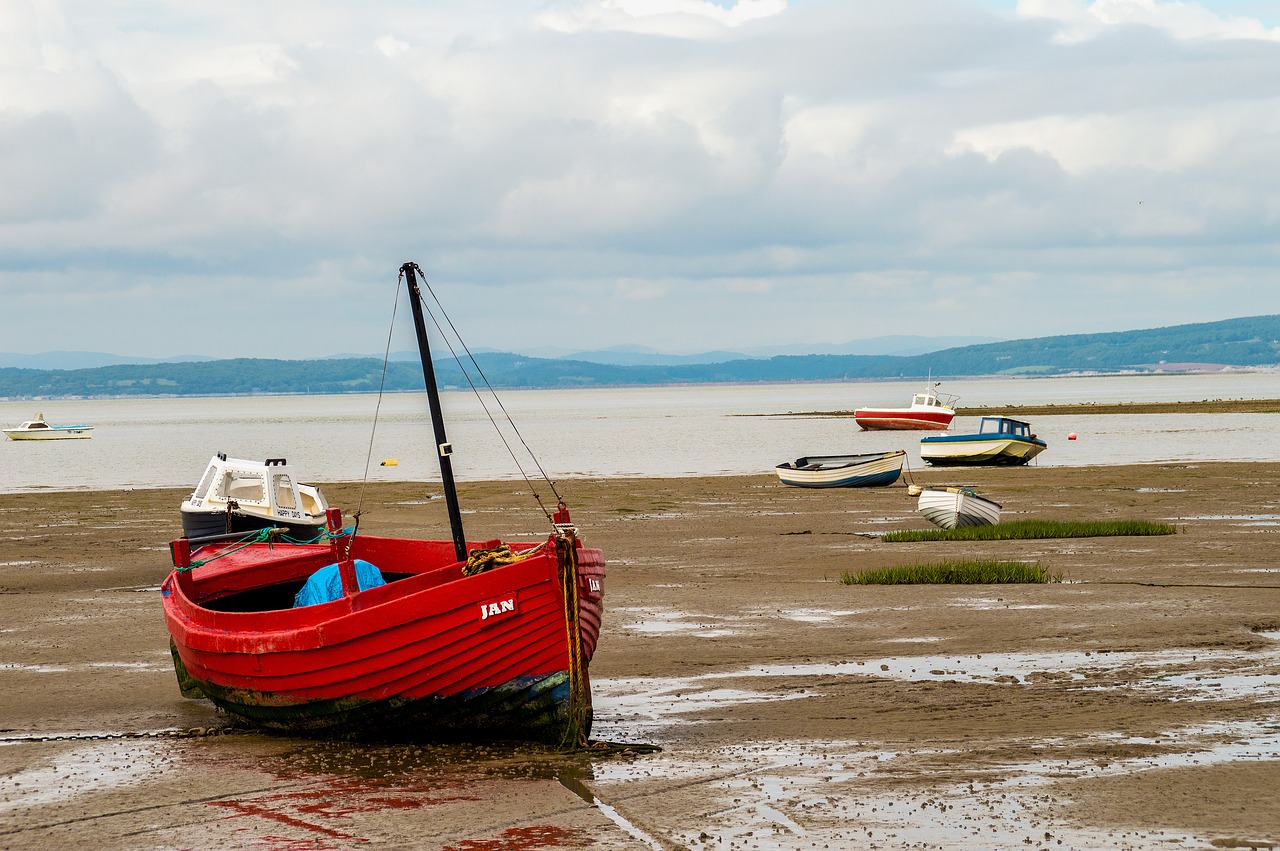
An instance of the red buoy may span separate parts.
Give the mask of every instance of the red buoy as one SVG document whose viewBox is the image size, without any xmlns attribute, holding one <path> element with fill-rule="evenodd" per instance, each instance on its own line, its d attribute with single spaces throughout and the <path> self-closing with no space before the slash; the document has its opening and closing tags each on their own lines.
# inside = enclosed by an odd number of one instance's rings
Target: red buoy
<svg viewBox="0 0 1280 851">
<path fill-rule="evenodd" d="M 1068 434 L 1067 439 L 1069 440 L 1073 440 L 1073 441 L 1077 439 L 1077 434 L 1073 432 Z"/>
</svg>

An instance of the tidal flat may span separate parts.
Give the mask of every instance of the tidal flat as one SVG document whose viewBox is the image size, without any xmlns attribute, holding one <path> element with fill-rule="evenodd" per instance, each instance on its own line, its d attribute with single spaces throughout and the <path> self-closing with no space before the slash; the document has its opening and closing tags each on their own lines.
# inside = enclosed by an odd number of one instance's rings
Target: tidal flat
<svg viewBox="0 0 1280 851">
<path fill-rule="evenodd" d="M 573 480 L 560 485 L 585 542 L 603 548 L 608 562 L 605 627 L 592 666 L 596 740 L 657 746 L 565 755 L 519 744 L 353 744 L 262 736 L 177 693 L 157 588 L 169 569 L 167 542 L 178 534 L 181 489 L 0 494 L 0 848 L 330 848 L 385 847 L 458 849 L 629 848 L 1181 848 L 1280 847 L 1280 571 L 1274 555 L 1280 530 L 1280 462 L 910 471 L 916 484 L 965 484 L 1003 504 L 1006 519 L 1154 521 L 1176 526 L 1173 536 L 886 543 L 884 532 L 926 527 L 905 487 L 825 490 L 787 489 L 771 475 Z M 430 482 L 322 485 L 331 503 L 350 513 L 362 501 L 362 532 L 448 538 L 444 506 Z M 846 586 L 841 573 L 956 558 L 1030 561 L 1063 576 L 1061 584 L 985 586 Z M 468 538 L 537 539 L 550 528 L 518 482 L 462 484 Z"/>
</svg>

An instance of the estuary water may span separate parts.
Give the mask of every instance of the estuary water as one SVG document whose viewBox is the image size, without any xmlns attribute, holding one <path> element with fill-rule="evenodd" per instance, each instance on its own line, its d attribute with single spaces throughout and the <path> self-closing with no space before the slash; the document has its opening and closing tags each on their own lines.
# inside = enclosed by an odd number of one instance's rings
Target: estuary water
<svg viewBox="0 0 1280 851">
<path fill-rule="evenodd" d="M 437 481 L 434 440 L 424 395 L 396 394 L 387 396 L 357 395 L 0 401 L 0 422 L 11 428 L 41 410 L 50 423 L 94 425 L 92 440 L 0 442 L 0 492 L 193 486 L 214 452 L 252 459 L 286 457 L 302 481 L 359 481 L 367 474 L 370 481 Z M 805 417 L 804 413 L 904 405 L 924 382 L 817 383 L 504 391 L 499 398 L 520 432 L 502 431 L 524 471 L 538 473 L 522 443 L 526 442 L 549 477 L 667 477 L 767 473 L 778 463 L 804 455 L 855 453 L 907 449 L 909 466 L 920 469 L 919 432 L 862 432 L 849 417 Z M 1173 462 L 1275 460 L 1280 452 L 1280 414 L 1061 415 L 1032 418 L 1033 430 L 1050 445 L 1033 464 L 1056 466 Z M 1280 373 L 1074 377 L 1045 379 L 987 378 L 944 382 L 942 391 L 960 396 L 960 406 L 985 406 L 1280 398 Z M 476 395 L 452 390 L 441 394 L 457 479 L 517 479 L 522 475 Z M 977 417 L 957 417 L 951 432 L 976 431 Z M 505 427 L 502 409 L 489 397 L 488 410 Z"/>
</svg>

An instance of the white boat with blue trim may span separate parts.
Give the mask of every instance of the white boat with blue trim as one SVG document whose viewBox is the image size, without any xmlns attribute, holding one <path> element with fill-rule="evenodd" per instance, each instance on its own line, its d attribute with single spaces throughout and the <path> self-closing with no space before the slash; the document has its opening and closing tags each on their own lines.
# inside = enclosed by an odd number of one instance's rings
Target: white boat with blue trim
<svg viewBox="0 0 1280 851">
<path fill-rule="evenodd" d="M 978 433 L 929 436 L 920 439 L 920 458 L 928 464 L 938 466 L 1017 465 L 1025 464 L 1045 449 L 1047 444 L 1032 433 L 1029 423 L 1005 417 L 982 417 Z"/>
<path fill-rule="evenodd" d="M 775 472 L 784 484 L 801 487 L 854 487 L 885 486 L 893 484 L 900 476 L 906 454 L 902 449 L 888 452 L 853 455 L 807 456 L 775 466 Z"/>
<path fill-rule="evenodd" d="M 1002 508 L 1000 504 L 980 496 L 967 487 L 927 487 L 919 489 L 918 511 L 928 520 L 943 529 L 953 529 L 962 527 L 994 525 L 999 523 Z"/>
<path fill-rule="evenodd" d="M 13 440 L 47 440 L 70 439 L 83 439 L 92 437 L 93 426 L 80 425 L 63 425 L 57 426 L 51 425 L 46 422 L 42 413 L 36 413 L 34 420 L 22 422 L 17 428 L 3 429 L 4 434 Z"/>
</svg>

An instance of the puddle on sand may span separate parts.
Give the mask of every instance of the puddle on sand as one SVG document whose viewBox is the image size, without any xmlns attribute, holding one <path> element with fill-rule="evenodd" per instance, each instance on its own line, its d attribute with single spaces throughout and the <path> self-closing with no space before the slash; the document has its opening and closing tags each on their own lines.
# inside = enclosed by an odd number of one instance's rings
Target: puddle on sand
<svg viewBox="0 0 1280 851">
<path fill-rule="evenodd" d="M 1219 515 L 1204 515 L 1167 518 L 1168 522 L 1209 521 L 1228 521 L 1237 525 L 1250 526 L 1280 526 L 1280 514 L 1223 514 Z"/>
<path fill-rule="evenodd" d="M 606 803 L 594 794 L 582 780 L 578 772 L 570 770 L 561 774 L 558 779 L 564 787 L 595 808 L 614 823 L 627 834 L 655 851 L 665 851 L 666 846 L 642 830 L 624 816 L 614 807 Z"/>
<path fill-rule="evenodd" d="M 1280 730 L 1273 724 L 1245 722 L 1170 730 L 1166 738 L 1177 742 L 1181 751 L 1109 761 L 1065 758 L 974 767 L 971 778 L 921 789 L 921 761 L 947 755 L 936 749 L 877 751 L 859 742 L 764 742 L 718 748 L 696 763 L 665 752 L 640 762 L 611 762 L 596 766 L 596 781 L 606 795 L 612 785 L 627 786 L 656 779 L 684 784 L 701 779 L 708 789 L 704 815 L 670 839 L 692 849 L 727 848 L 791 849 L 803 847 L 988 848 L 1063 847 L 1147 848 L 1155 841 L 1201 848 L 1198 838 L 1174 832 L 1081 828 L 1072 824 L 1070 807 L 1052 794 L 1058 780 L 1125 775 L 1148 770 L 1243 760 L 1271 760 L 1280 757 Z M 1148 742 L 1138 737 L 1115 736 L 1117 746 Z M 1069 749 L 1071 741 L 1048 744 Z"/>
<path fill-rule="evenodd" d="M 15 672 L 49 674 L 96 671 L 105 668 L 127 671 L 147 672 L 172 670 L 172 662 L 168 660 L 167 652 L 165 661 L 145 662 L 140 661 L 118 662 L 106 661 L 66 664 L 54 664 L 0 663 L 0 672 L 9 671 Z"/>
<path fill-rule="evenodd" d="M 70 667 L 57 665 L 41 664 L 7 663 L 0 663 L 0 671 L 15 671 L 29 673 L 65 673 L 71 671 Z"/>
<path fill-rule="evenodd" d="M 625 631 L 644 634 L 685 634 L 706 638 L 713 638 L 739 634 L 750 629 L 753 622 L 773 621 L 779 618 L 810 624 L 823 624 L 834 623 L 842 619 L 865 614 L 865 610 L 831 610 L 814 608 L 794 609 L 750 609 L 745 616 L 718 616 L 653 607 L 621 607 L 610 610 L 611 614 L 637 614 L 646 616 L 641 620 L 620 624 L 615 628 Z"/>
<path fill-rule="evenodd" d="M 628 632 L 651 635 L 691 635 L 703 638 L 714 638 L 735 635 L 738 631 L 725 622 L 741 620 L 735 617 L 720 617 L 680 611 L 647 607 L 621 607 L 611 610 L 611 614 L 643 614 L 646 619 L 620 624 L 615 628 Z"/>
<path fill-rule="evenodd" d="M 688 680 L 632 678 L 593 682 L 592 704 L 598 727 L 594 732 L 609 740 L 630 741 L 647 741 L 652 731 L 670 726 L 679 717 L 721 707 L 771 701 L 802 699 L 810 695 L 801 690 L 784 695 L 733 688 L 718 688 L 697 685 L 695 677 Z M 689 725 L 689 720 L 680 720 L 681 725 Z"/>
<path fill-rule="evenodd" d="M 759 618 L 782 618 L 793 621 L 814 624 L 831 623 L 840 619 L 865 614 L 865 610 L 832 610 L 808 608 L 804 609 L 754 609 L 750 610 L 751 616 Z"/>
<path fill-rule="evenodd" d="M 1017 604 L 1006 602 L 1004 598 L 959 598 L 945 604 L 949 607 L 979 610 L 1026 610 L 1063 608 L 1055 604 Z"/>
<path fill-rule="evenodd" d="M 889 679 L 911 682 L 949 682 L 995 684 L 1015 687 L 1056 681 L 1091 690 L 1128 689 L 1157 692 L 1172 700 L 1221 700 L 1243 698 L 1280 701 L 1280 651 L 1279 647 L 1262 651 L 1180 649 L 1146 653 L 1077 651 L 1052 654 L 998 654 L 911 656 L 824 663 L 762 665 L 681 678 L 616 678 L 596 680 L 593 684 L 596 718 L 603 725 L 612 725 L 608 737 L 623 740 L 644 739 L 679 716 L 734 704 L 804 698 L 819 693 L 802 681 L 844 676 Z M 788 693 L 773 685 L 766 693 L 741 689 L 741 680 L 780 678 L 801 681 Z M 718 684 L 728 680 L 737 681 L 736 688 L 721 688 Z"/>
<path fill-rule="evenodd" d="M 0 787 L 0 815 L 19 828 L 5 833 L 19 847 L 26 838 L 24 824 L 37 832 L 55 824 L 91 823 L 97 836 L 131 836 L 130 846 L 165 847 L 225 847 L 275 849 L 341 849 L 400 846 L 502 851 L 589 847 L 604 841 L 609 821 L 638 839 L 645 835 L 587 789 L 594 768 L 588 758 L 529 745 L 367 745 L 287 739 L 245 733 L 227 738 L 42 742 L 29 740 L 0 743 L 29 748 L 31 768 L 8 776 Z M 150 811 L 140 840 L 134 815 L 144 794 Z M 123 787 L 140 787 L 124 797 L 98 794 Z M 589 804 L 568 805 L 562 786 Z M 511 819 L 499 808 L 518 802 Z"/>
<path fill-rule="evenodd" d="M 135 742 L 123 746 L 118 742 L 96 743 L 74 748 L 51 756 L 50 764 L 27 769 L 6 777 L 0 802 L 0 812 L 61 802 L 88 792 L 137 785 L 168 769 L 174 760 L 169 747 L 162 742 Z"/>
</svg>

